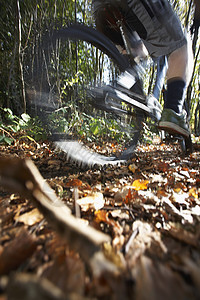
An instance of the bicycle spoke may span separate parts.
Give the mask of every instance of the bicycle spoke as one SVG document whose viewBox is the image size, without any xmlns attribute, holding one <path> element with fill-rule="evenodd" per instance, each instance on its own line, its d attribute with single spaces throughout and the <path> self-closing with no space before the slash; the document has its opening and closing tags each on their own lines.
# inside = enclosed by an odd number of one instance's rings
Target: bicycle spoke
<svg viewBox="0 0 200 300">
<path fill-rule="evenodd" d="M 48 39 L 41 57 L 40 70 L 37 74 L 39 81 L 33 83 L 29 93 L 35 96 L 34 100 L 40 112 L 40 118 L 54 140 L 57 140 L 56 145 L 70 157 L 74 160 L 81 161 L 90 165 L 95 165 L 95 159 L 98 164 L 103 165 L 110 163 L 114 164 L 117 161 L 121 161 L 121 157 L 130 157 L 139 138 L 144 114 L 136 109 L 136 102 L 119 90 L 114 93 L 106 94 L 105 87 L 112 86 L 120 73 L 123 63 L 123 57 L 117 55 L 115 48 L 111 47 L 107 40 L 93 30 L 88 32 L 88 27 L 85 33 L 82 26 L 82 30 L 68 31 L 58 31 L 54 36 L 53 40 Z M 92 149 L 102 155 L 100 156 L 91 155 L 91 151 L 86 154 L 87 149 Z M 133 105 L 130 105 L 129 101 L 133 101 Z M 120 147 L 113 147 L 113 145 L 120 145 Z M 77 147 L 79 142 L 82 147 Z M 98 48 L 104 48 L 103 51 Z M 85 145 L 84 151 L 82 145 Z"/>
</svg>

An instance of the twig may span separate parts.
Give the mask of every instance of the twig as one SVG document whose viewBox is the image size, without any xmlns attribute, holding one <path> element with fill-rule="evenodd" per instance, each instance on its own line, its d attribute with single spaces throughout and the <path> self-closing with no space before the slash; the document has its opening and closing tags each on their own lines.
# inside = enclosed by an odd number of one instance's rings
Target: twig
<svg viewBox="0 0 200 300">
<path fill-rule="evenodd" d="M 78 219 L 71 215 L 70 209 L 59 199 L 43 178 L 36 167 L 31 160 L 23 159 L 11 159 L 0 157 L 0 184 L 5 188 L 13 192 L 17 192 L 23 196 L 31 200 L 44 216 L 51 225 L 69 244 L 72 249 L 79 252 L 80 255 L 91 268 L 93 272 L 99 275 L 104 271 L 117 271 L 117 267 L 105 258 L 101 249 L 104 242 L 110 242 L 110 237 L 102 232 L 98 231 L 91 227 L 79 223 Z"/>
<path fill-rule="evenodd" d="M 79 204 L 77 202 L 79 198 L 78 193 L 78 188 L 76 187 L 74 187 L 73 193 L 74 197 L 75 207 L 75 212 L 76 218 L 80 218 L 81 217 L 80 208 Z"/>
<path fill-rule="evenodd" d="M 133 241 L 139 233 L 139 228 L 136 228 L 132 233 L 129 238 L 129 239 L 125 245 L 123 250 L 124 254 L 127 254 L 128 253 Z"/>
<path fill-rule="evenodd" d="M 14 137 L 6 130 L 4 128 L 0 127 L 0 130 L 4 132 L 10 136 L 14 141 L 16 141 Z"/>
</svg>

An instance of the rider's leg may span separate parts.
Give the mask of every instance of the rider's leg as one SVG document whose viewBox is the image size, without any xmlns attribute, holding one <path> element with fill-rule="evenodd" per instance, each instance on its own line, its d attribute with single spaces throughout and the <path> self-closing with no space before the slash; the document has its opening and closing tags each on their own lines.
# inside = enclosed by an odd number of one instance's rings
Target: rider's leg
<svg viewBox="0 0 200 300">
<path fill-rule="evenodd" d="M 185 136 L 189 136 L 189 126 L 187 125 L 186 116 L 183 109 L 184 107 L 185 93 L 187 86 L 190 82 L 193 68 L 193 60 L 192 49 L 190 43 L 188 43 L 183 46 L 172 52 L 169 56 L 168 64 L 169 66 L 167 76 L 167 90 L 165 100 L 165 108 L 162 115 L 159 125 L 159 127 L 173 133 L 177 133 L 181 134 Z"/>
<path fill-rule="evenodd" d="M 184 104 L 185 92 L 188 85 L 191 79 L 193 67 L 193 58 L 192 49 L 189 41 L 187 44 L 176 50 L 172 52 L 169 56 L 168 62 L 167 83 L 167 91 L 166 95 L 165 108 L 173 109 L 177 113 L 182 113 L 183 108 Z"/>
<path fill-rule="evenodd" d="M 144 40 L 143 41 L 149 53 L 153 57 L 157 57 L 166 55 L 169 59 L 167 90 L 165 100 L 165 107 L 159 125 L 160 128 L 168 131 L 173 132 L 187 136 L 189 136 L 189 130 L 183 110 L 184 98 L 186 89 L 191 77 L 193 67 L 190 44 L 182 29 L 181 23 L 180 21 L 174 12 L 168 0 L 156 1 L 159 5 L 155 6 L 155 1 L 131 0 L 127 0 L 130 7 L 143 25 L 146 30 L 146 36 L 141 36 Z M 160 6 L 162 9 L 159 11 Z M 140 31 L 137 32 L 140 35 Z"/>
<path fill-rule="evenodd" d="M 162 56 L 157 59 L 157 69 L 156 78 L 152 94 L 157 100 L 159 100 L 162 88 L 163 88 L 166 75 L 167 69 L 167 60 L 166 56 Z"/>
<path fill-rule="evenodd" d="M 191 43 L 189 39 L 189 37 L 187 40 L 187 44 L 184 45 L 180 48 L 172 52 L 169 56 L 168 60 L 168 64 L 167 79 L 170 80 L 177 77 L 181 78 L 185 81 L 187 85 L 190 81 L 192 75 L 193 67 L 193 57 Z"/>
</svg>

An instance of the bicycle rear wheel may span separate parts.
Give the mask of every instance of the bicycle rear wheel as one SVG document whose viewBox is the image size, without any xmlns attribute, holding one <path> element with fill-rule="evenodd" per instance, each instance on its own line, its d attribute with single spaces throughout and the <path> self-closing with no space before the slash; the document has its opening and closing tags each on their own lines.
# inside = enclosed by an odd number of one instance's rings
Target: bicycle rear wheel
<svg viewBox="0 0 200 300">
<path fill-rule="evenodd" d="M 114 91 L 109 85 L 114 83 L 120 72 L 125 70 L 129 65 L 128 61 L 119 53 L 117 49 L 105 36 L 93 29 L 85 26 L 77 25 L 55 31 L 44 40 L 45 46 L 42 52 L 40 66 L 40 71 L 36 72 L 37 83 L 33 82 L 28 94 L 34 95 L 38 106 L 41 118 L 52 138 L 57 146 L 66 153 L 69 158 L 82 164 L 91 166 L 96 164 L 100 165 L 104 165 L 109 163 L 114 164 L 120 161 L 129 159 L 133 153 L 141 134 L 144 113 L 139 109 L 129 105 L 118 97 L 113 96 L 114 93 L 109 94 L 107 89 Z"/>
</svg>

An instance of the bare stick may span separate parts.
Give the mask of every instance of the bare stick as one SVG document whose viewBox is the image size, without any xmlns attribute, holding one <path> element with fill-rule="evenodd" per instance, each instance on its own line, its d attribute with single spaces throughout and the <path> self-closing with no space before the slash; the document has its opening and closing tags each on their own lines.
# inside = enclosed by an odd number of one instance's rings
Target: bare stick
<svg viewBox="0 0 200 300">
<path fill-rule="evenodd" d="M 71 215 L 70 209 L 59 199 L 57 197 L 55 193 L 45 181 L 31 160 L 9 159 L 0 157 L 0 184 L 9 191 L 16 192 L 29 199 L 34 203 L 54 229 L 67 240 L 71 248 L 78 252 L 83 259 L 92 266 L 93 272 L 96 267 L 100 270 L 108 268 L 110 269 L 109 264 L 104 257 L 101 249 L 102 243 L 110 241 L 110 237 L 99 231 L 98 231 L 91 227 L 80 223 L 78 219 Z"/>
</svg>

